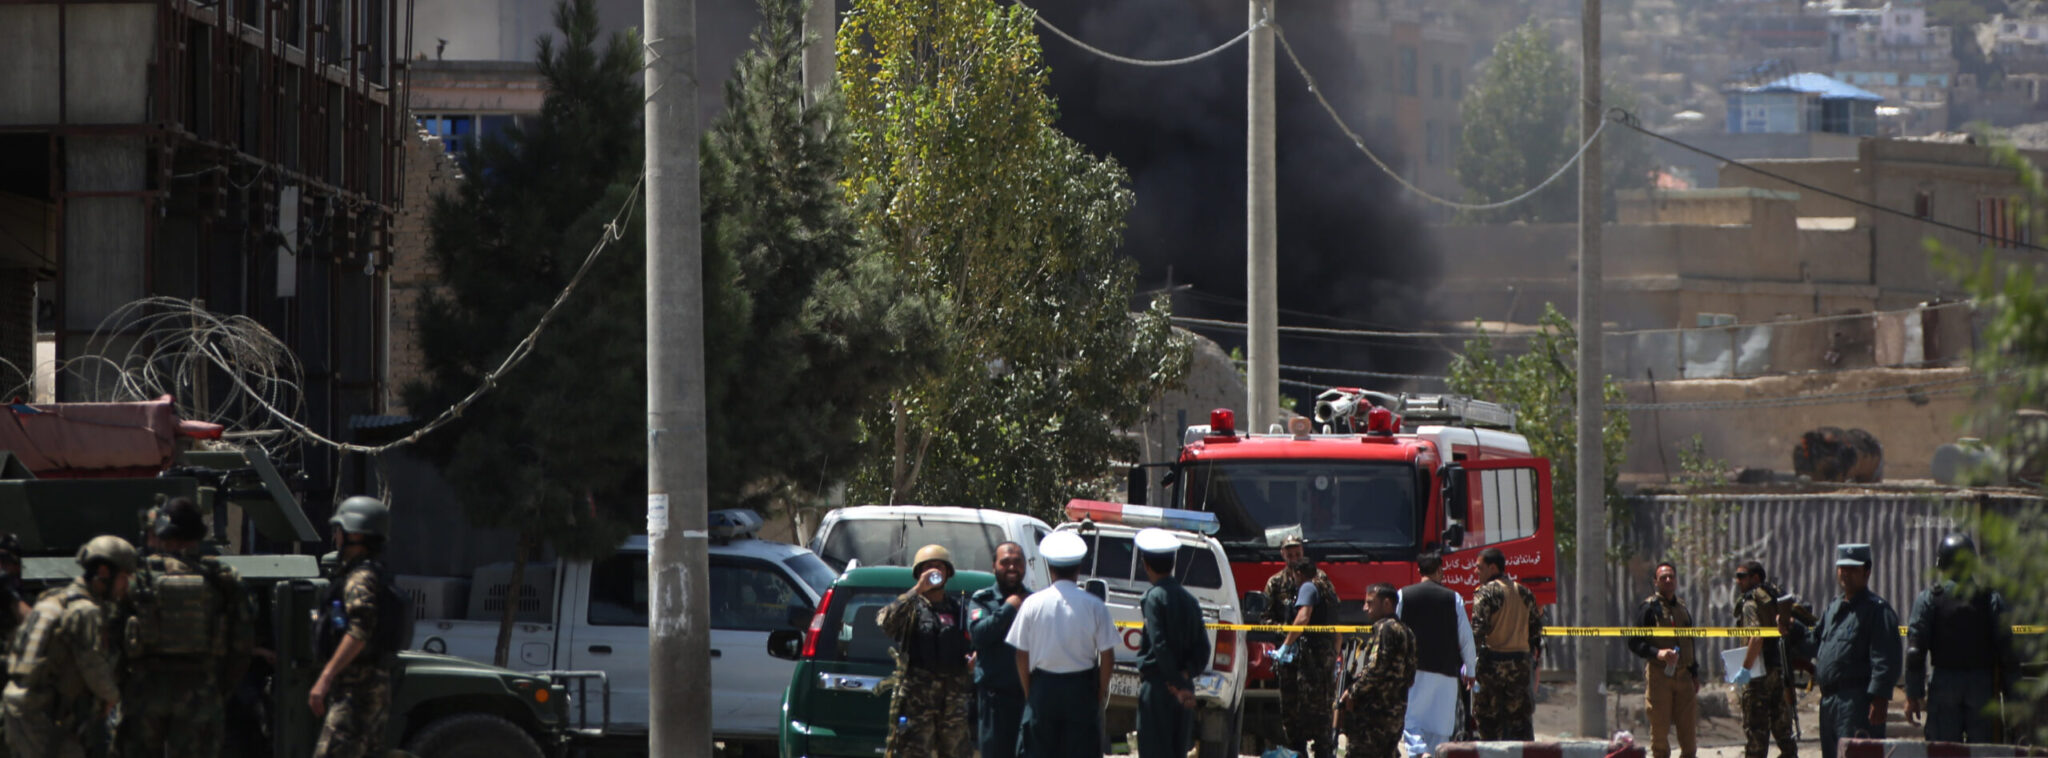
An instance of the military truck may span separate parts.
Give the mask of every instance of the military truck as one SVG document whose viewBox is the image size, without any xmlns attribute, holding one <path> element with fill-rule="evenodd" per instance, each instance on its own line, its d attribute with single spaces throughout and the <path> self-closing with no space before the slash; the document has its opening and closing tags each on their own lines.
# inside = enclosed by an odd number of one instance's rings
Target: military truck
<svg viewBox="0 0 2048 758">
<path fill-rule="evenodd" d="M 209 513 L 216 542 L 227 543 L 228 523 L 243 524 L 269 542 L 309 549 L 324 544 L 323 535 L 306 517 L 285 479 L 259 447 L 202 441 L 211 425 L 170 424 L 167 398 L 161 408 L 142 410 L 147 439 L 123 452 L 122 440 L 90 439 L 52 431 L 51 419 L 38 418 L 0 434 L 0 528 L 16 534 L 25 552 L 23 578 L 30 593 L 65 582 L 81 573 L 73 558 L 78 547 L 94 536 L 111 533 L 138 540 L 141 513 L 161 497 L 190 497 Z M 591 696 L 602 697 L 602 683 L 570 672 L 526 674 L 451 657 L 407 651 L 393 657 L 393 695 L 387 744 L 423 758 L 508 758 L 562 753 L 572 739 L 602 734 L 604 716 Z M 256 605 L 258 660 L 230 708 L 227 756 L 290 758 L 311 755 L 320 723 L 307 706 L 308 693 L 325 663 L 316 653 L 311 620 L 328 588 L 318 558 L 311 555 L 221 555 L 221 561 L 239 571 Z M 62 414 L 63 408 L 37 405 L 28 412 Z M 21 418 L 23 405 L 0 411 Z M 26 444 L 20 437 L 25 429 L 37 436 Z M 89 422 L 105 430 L 108 416 Z M 93 471 L 76 468 L 76 463 L 94 463 Z"/>
</svg>

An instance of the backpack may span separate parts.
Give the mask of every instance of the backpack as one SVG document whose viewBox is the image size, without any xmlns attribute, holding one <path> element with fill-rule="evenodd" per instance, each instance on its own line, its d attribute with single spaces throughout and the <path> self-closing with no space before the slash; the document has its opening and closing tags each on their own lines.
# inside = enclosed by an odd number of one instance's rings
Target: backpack
<svg viewBox="0 0 2048 758">
<path fill-rule="evenodd" d="M 404 593 L 399 592 L 381 564 L 371 562 L 363 566 L 376 574 L 377 595 L 375 601 L 378 608 L 377 625 L 369 641 L 367 653 L 387 662 L 395 658 L 398 652 L 411 646 L 415 622 L 411 599 Z M 326 597 L 315 620 L 314 636 L 322 659 L 331 659 L 347 632 L 348 620 L 342 594 L 348 581 L 345 574 L 329 584 Z"/>
<path fill-rule="evenodd" d="M 155 555 L 145 558 L 146 581 L 136 582 L 131 595 L 134 611 L 124 628 L 128 655 L 136 657 L 173 657 L 218 656 L 224 653 L 225 623 L 224 593 L 215 586 L 219 575 L 218 565 L 212 561 L 167 560 L 165 556 Z"/>
</svg>

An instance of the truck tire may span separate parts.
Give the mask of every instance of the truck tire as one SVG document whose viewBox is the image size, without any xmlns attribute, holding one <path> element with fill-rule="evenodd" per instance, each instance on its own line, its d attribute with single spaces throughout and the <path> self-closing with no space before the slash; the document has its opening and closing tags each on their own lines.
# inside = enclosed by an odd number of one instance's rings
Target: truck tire
<svg viewBox="0 0 2048 758">
<path fill-rule="evenodd" d="M 406 751 L 420 758 L 545 758 L 541 747 L 523 730 L 512 722 L 494 715 L 479 713 L 465 713 L 442 718 L 423 728 L 406 746 Z"/>
<path fill-rule="evenodd" d="M 1240 730 L 1243 708 L 1241 703 L 1237 708 L 1227 711 L 1219 709 L 1205 709 L 1199 713 L 1196 729 L 1199 758 L 1237 758 L 1242 747 Z"/>
</svg>

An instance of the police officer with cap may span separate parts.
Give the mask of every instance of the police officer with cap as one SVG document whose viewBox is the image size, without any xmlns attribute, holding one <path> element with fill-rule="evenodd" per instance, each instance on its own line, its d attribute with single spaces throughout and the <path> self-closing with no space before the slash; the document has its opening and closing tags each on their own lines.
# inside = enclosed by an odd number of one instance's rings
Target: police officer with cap
<svg viewBox="0 0 2048 758">
<path fill-rule="evenodd" d="M 1195 698 L 1193 679 L 1207 668 L 1210 646 L 1199 601 L 1172 575 L 1181 542 L 1171 531 L 1147 527 L 1134 537 L 1144 569 L 1153 585 L 1140 600 L 1145 624 L 1137 659 L 1141 682 L 1137 708 L 1138 758 L 1184 758 L 1193 743 Z"/>
<path fill-rule="evenodd" d="M 965 758 L 974 750 L 968 726 L 972 697 L 972 683 L 969 666 L 970 644 L 963 610 L 958 599 L 946 593 L 945 587 L 955 573 L 949 549 L 933 543 L 918 550 L 911 564 L 915 583 L 880 612 L 877 621 L 899 650 L 890 710 L 891 731 L 885 743 L 888 758 Z"/>
<path fill-rule="evenodd" d="M 1057 531 L 1044 538 L 1039 545 L 1054 581 L 1025 600 L 1005 641 L 1017 650 L 1017 669 L 1025 688 L 1026 704 L 1021 731 L 1021 754 L 1033 758 L 1098 758 L 1102 753 L 1102 710 L 1114 664 L 1113 650 L 1120 642 L 1105 603 L 1075 585 L 1088 545 L 1072 531 Z"/>
<path fill-rule="evenodd" d="M 1891 695 L 1899 679 L 1902 653 L 1898 616 L 1885 600 L 1868 590 L 1871 556 L 1869 544 L 1842 544 L 1837 547 L 1836 575 L 1841 594 L 1832 600 L 1802 647 L 1816 659 L 1816 680 L 1822 694 L 1820 713 L 1821 748 L 1824 758 L 1835 758 L 1841 738 L 1883 739 L 1886 713 Z"/>
<path fill-rule="evenodd" d="M 2010 694 L 2019 674 L 2005 599 L 1996 591 L 1971 581 L 1971 564 L 1977 556 L 1973 541 L 1965 534 L 1950 534 L 1941 543 L 1936 560 L 1943 577 L 1916 597 L 1909 628 L 1905 678 L 1907 719 L 1916 723 L 1924 707 L 1926 715 L 1925 735 L 1928 741 L 1984 743 L 1999 741 L 1991 711 L 1996 694 Z M 1931 684 L 1927 672 L 1930 656 L 1934 669 Z"/>
</svg>

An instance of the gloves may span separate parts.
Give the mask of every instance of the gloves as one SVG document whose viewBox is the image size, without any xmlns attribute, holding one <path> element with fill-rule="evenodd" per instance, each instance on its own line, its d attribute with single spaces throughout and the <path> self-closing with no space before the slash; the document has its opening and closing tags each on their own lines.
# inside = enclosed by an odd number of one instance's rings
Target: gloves
<svg viewBox="0 0 2048 758">
<path fill-rule="evenodd" d="M 1732 683 L 1739 686 L 1749 684 L 1753 679 L 1753 674 L 1749 668 L 1743 668 L 1737 670 L 1733 678 Z"/>
<path fill-rule="evenodd" d="M 1277 649 L 1271 656 L 1272 660 L 1277 664 L 1290 664 L 1294 661 L 1298 651 L 1299 642 L 1286 644 Z"/>
</svg>

